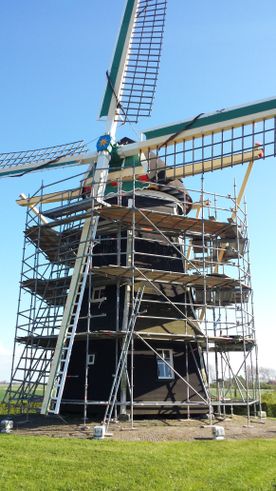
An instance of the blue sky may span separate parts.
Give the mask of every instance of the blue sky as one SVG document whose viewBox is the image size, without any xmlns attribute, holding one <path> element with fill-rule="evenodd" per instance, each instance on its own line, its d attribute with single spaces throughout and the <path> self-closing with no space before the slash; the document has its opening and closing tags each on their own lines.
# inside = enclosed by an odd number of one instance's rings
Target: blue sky
<svg viewBox="0 0 276 491">
<path fill-rule="evenodd" d="M 33 148 L 61 143 L 81 138 L 89 141 L 98 137 L 103 131 L 103 122 L 96 121 L 105 85 L 105 70 L 109 68 L 125 0 L 103 2 L 98 0 L 49 0 L 45 2 L 34 0 L 11 0 L 1 4 L 0 58 L 1 62 L 0 95 L 0 152 Z M 269 97 L 276 96 L 276 66 L 275 62 L 276 40 L 276 0 L 238 0 L 228 2 L 199 0 L 195 2 L 168 0 L 168 12 L 161 68 L 152 117 L 141 122 L 135 129 L 139 130 L 227 107 Z M 276 159 L 269 159 L 256 164 L 247 190 L 255 309 L 259 343 L 261 365 L 275 368 L 276 327 L 274 310 L 275 292 L 274 280 L 276 273 L 274 256 L 275 242 L 275 205 Z M 45 183 L 69 174 L 73 171 L 36 173 L 22 178 L 4 179 L 0 181 L 1 240 L 0 245 L 1 274 L 0 291 L 0 379 L 7 376 L 15 325 L 25 212 L 14 203 L 20 192 L 33 193 L 43 179 Z M 206 178 L 206 186 L 210 191 L 231 192 L 234 177 L 240 183 L 245 169 L 240 168 L 215 173 Z M 195 187 L 199 182 L 190 178 L 188 185 Z M 125 133 L 133 137 L 133 133 L 125 128 Z"/>
</svg>

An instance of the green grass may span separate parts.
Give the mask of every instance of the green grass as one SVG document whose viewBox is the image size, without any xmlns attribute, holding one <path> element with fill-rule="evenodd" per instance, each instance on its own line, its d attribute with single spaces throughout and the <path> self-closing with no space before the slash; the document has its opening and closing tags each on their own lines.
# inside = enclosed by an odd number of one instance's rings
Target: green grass
<svg viewBox="0 0 276 491">
<path fill-rule="evenodd" d="M 262 391 L 262 409 L 266 411 L 268 416 L 271 417 L 276 417 L 276 390 L 272 390 L 274 391 Z"/>
<path fill-rule="evenodd" d="M 6 391 L 8 387 L 8 384 L 0 384 L 0 414 L 4 415 L 7 411 L 7 405 L 3 403 L 3 401 Z M 11 415 L 16 414 L 20 414 L 21 411 L 19 407 L 14 406 L 13 404 L 10 409 L 10 413 Z M 36 395 L 40 396 L 43 394 L 43 390 L 42 386 L 39 386 L 36 391 Z M 36 403 L 32 406 L 33 409 L 28 408 L 30 413 L 37 412 L 36 408 L 40 404 Z M 27 409 L 27 403 L 25 400 L 25 406 Z"/>
<path fill-rule="evenodd" d="M 223 441 L 165 442 L 154 443 L 142 442 L 133 442 L 97 441 L 70 439 L 54 439 L 43 437 L 34 437 L 10 435 L 0 435 L 0 468 L 1 490 L 9 491 L 26 490 L 31 491 L 56 490 L 73 491 L 86 490 L 97 491 L 116 490 L 123 491 L 137 490 L 196 491 L 213 490 L 230 491 L 255 490 L 259 491 L 276 489 L 276 440 Z"/>
<path fill-rule="evenodd" d="M 276 404 L 276 390 L 265 390 L 263 391 L 262 392 L 262 401 L 265 402 L 273 404 Z"/>
</svg>

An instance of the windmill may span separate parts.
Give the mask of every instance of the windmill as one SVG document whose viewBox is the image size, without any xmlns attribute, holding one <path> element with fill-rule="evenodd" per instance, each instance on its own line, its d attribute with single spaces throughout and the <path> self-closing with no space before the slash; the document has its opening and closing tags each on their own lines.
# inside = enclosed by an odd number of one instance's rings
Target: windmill
<svg viewBox="0 0 276 491">
<path fill-rule="evenodd" d="M 145 132 L 142 142 L 116 141 L 116 124 L 132 122 L 150 114 L 158 73 L 166 7 L 166 1 L 128 0 L 111 69 L 107 74 L 107 84 L 100 115 L 107 119 L 106 134 L 100 136 L 95 153 L 87 153 L 83 142 L 17 154 L 1 155 L 1 175 L 16 175 L 45 168 L 84 164 L 89 166 L 80 186 L 59 192 L 41 189 L 38 194 L 28 199 L 21 197 L 19 205 L 28 205 L 25 248 L 34 247 L 34 253 L 24 255 L 20 290 L 30 295 L 29 307 L 21 295 L 16 334 L 16 346 L 20 348 L 19 360 L 15 358 L 12 380 L 6 399 L 22 406 L 41 403 L 39 391 L 43 386 L 42 414 L 83 407 L 85 411 L 104 411 L 107 422 L 114 413 L 122 416 L 135 411 L 172 413 L 210 411 L 240 404 L 251 406 L 258 401 L 257 381 L 247 369 L 244 380 L 239 379 L 240 369 L 234 370 L 230 362 L 232 352 L 243 354 L 241 369 L 246 369 L 255 347 L 253 316 L 247 309 L 251 288 L 247 255 L 246 219 L 239 220 L 241 194 L 230 200 L 227 219 L 219 219 L 218 195 L 211 197 L 202 189 L 192 205 L 191 197 L 182 184 L 181 178 L 237 165 L 254 161 L 274 154 L 274 123 L 276 101 L 272 99 L 220 112 L 199 115 L 192 119 Z M 216 397 L 212 396 L 209 363 L 211 355 L 216 359 Z M 236 267 L 234 277 L 226 273 Z M 196 216 L 189 214 L 191 207 Z"/>
</svg>

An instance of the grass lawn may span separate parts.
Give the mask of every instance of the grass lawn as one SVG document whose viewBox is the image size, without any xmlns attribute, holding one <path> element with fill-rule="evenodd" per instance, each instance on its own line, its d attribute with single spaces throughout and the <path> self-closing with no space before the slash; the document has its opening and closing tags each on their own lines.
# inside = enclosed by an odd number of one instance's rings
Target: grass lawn
<svg viewBox="0 0 276 491">
<path fill-rule="evenodd" d="M 92 491 L 105 490 L 151 490 L 181 491 L 228 490 L 268 490 L 276 490 L 276 440 L 223 441 L 165 442 L 156 443 L 134 442 L 97 441 L 9 435 L 0 435 L 0 474 L 2 491 L 33 490 L 87 490 Z"/>
</svg>

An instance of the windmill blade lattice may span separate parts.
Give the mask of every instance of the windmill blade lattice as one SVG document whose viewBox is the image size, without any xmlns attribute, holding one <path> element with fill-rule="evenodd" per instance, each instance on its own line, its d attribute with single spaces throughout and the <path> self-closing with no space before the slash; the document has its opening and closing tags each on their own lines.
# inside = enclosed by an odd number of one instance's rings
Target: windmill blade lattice
<svg viewBox="0 0 276 491">
<path fill-rule="evenodd" d="M 131 122 L 137 123 L 140 117 L 150 116 L 157 82 L 164 29 L 167 0 L 128 0 L 119 35 L 110 72 L 107 72 L 107 84 L 100 112 L 100 117 L 117 122 Z"/>
<path fill-rule="evenodd" d="M 44 148 L 5 153 L 0 153 L 0 173 L 2 176 L 9 175 L 22 175 L 33 170 L 37 170 L 58 164 L 62 158 L 76 156 L 87 152 L 87 148 L 86 143 L 82 140 L 73 142 Z"/>
<path fill-rule="evenodd" d="M 119 98 L 120 103 L 117 112 L 116 119 L 125 122 L 138 122 L 139 117 L 145 117 L 150 116 L 155 93 L 159 69 L 167 2 L 158 0 L 141 0 L 138 5 L 132 34 L 129 47 L 129 52 Z"/>
</svg>

